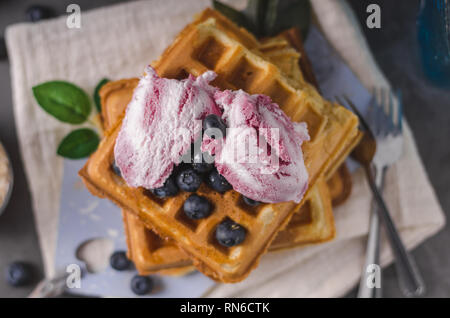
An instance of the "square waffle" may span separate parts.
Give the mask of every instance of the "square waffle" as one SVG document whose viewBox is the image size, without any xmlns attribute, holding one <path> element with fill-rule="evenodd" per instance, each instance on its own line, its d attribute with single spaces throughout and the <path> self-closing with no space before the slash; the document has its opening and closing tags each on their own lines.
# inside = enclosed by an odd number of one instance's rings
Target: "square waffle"
<svg viewBox="0 0 450 318">
<path fill-rule="evenodd" d="M 128 256 L 134 263 L 140 274 L 145 275 L 155 273 L 178 276 L 191 272 L 194 268 L 189 258 L 173 241 L 161 238 L 150 229 L 146 228 L 140 220 L 129 211 L 122 210 L 127 239 Z M 289 248 L 305 244 L 320 243 L 332 239 L 335 233 L 334 225 L 329 196 L 321 182 L 313 189 L 300 209 L 291 219 L 285 230 L 281 231 L 269 249 L 273 250 Z M 308 83 L 316 83 L 310 64 L 304 52 L 299 32 L 295 29 L 291 29 L 278 36 L 265 40 L 260 47 L 261 51 L 290 78 L 296 81 L 303 81 L 303 72 Z M 107 97 L 102 100 L 102 115 L 105 129 L 110 128 L 116 121 L 120 119 L 126 107 L 125 102 L 131 98 L 133 88 L 137 83 L 137 78 L 126 81 L 112 82 L 102 91 L 102 96 Z M 327 182 L 333 205 L 337 205 L 344 201 L 350 193 L 351 187 L 351 178 L 344 164 L 341 169 L 330 178 Z M 125 97 L 122 104 L 117 96 Z"/>
<path fill-rule="evenodd" d="M 143 275 L 158 273 L 165 275 L 178 276 L 186 274 L 194 270 L 191 260 L 183 250 L 179 249 L 174 242 L 166 238 L 162 238 L 153 231 L 148 228 L 131 212 L 123 209 L 122 214 L 127 242 L 128 250 L 127 255 L 129 259 L 133 261 L 139 273 Z M 122 117 L 128 103 L 132 97 L 134 89 L 137 85 L 139 80 L 136 78 L 131 79 L 125 79 L 107 83 L 101 90 L 101 103 L 102 107 L 101 118 L 103 129 L 107 131 Z"/>
<path fill-rule="evenodd" d="M 269 250 L 272 251 L 282 249 L 290 248 L 301 245 L 323 242 L 330 240 L 335 237 L 335 230 L 330 193 L 325 179 L 321 176 L 310 190 L 305 198 L 304 202 L 298 211 L 294 213 L 286 227 L 278 233 L 276 237 L 271 244 Z"/>
<path fill-rule="evenodd" d="M 151 192 L 141 188 L 135 189 L 128 187 L 122 179 L 114 174 L 111 168 L 115 140 L 120 129 L 120 120 L 112 129 L 107 132 L 98 149 L 91 157 L 80 173 L 88 187 L 94 194 L 107 197 L 122 207 L 131 211 L 143 222 L 164 237 L 170 237 L 192 258 L 197 268 L 214 279 L 225 282 L 236 282 L 245 278 L 275 237 L 280 228 L 285 226 L 294 212 L 299 210 L 302 203 L 285 202 L 274 204 L 264 204 L 252 209 L 242 203 L 241 196 L 232 190 L 222 195 L 202 184 L 197 194 L 207 197 L 215 208 L 211 216 L 206 219 L 197 221 L 188 220 L 182 212 L 182 204 L 190 194 L 182 192 L 175 197 L 164 200 L 154 197 Z M 290 82 L 274 64 L 263 58 L 263 54 L 258 50 L 259 42 L 244 30 L 238 28 L 225 18 L 213 10 L 206 9 L 196 21 L 185 28 L 154 66 L 161 77 L 182 78 L 188 73 L 198 76 L 210 68 L 219 75 L 213 84 L 223 89 L 228 88 L 234 89 L 241 88 L 250 93 L 260 93 L 270 96 L 293 121 L 307 121 L 311 140 L 303 145 L 306 166 L 309 173 L 310 192 L 318 178 L 332 168 L 342 151 L 357 138 L 358 134 L 356 117 L 344 108 L 325 101 L 311 85 L 302 83 L 300 88 L 294 88 Z M 214 238 L 215 227 L 227 217 L 242 225 L 247 231 L 246 239 L 241 245 L 230 248 L 222 247 Z"/>
<path fill-rule="evenodd" d="M 171 240 L 162 238 L 153 231 L 144 226 L 137 216 L 126 210 L 122 210 L 122 214 L 125 228 L 128 250 L 127 255 L 130 260 L 132 260 L 136 268 L 141 275 L 146 275 L 156 273 L 165 275 L 178 276 L 184 275 L 194 270 L 192 262 L 186 253 L 181 249 Z"/>
<path fill-rule="evenodd" d="M 195 269 L 192 265 L 192 261 L 185 252 L 176 245 L 173 241 L 161 238 L 151 230 L 146 227 L 131 211 L 122 210 L 126 232 L 128 251 L 128 256 L 134 263 L 138 272 L 142 275 L 146 275 L 156 273 L 167 275 L 177 276 L 186 274 Z M 284 230 L 280 231 L 275 239 L 268 250 L 272 251 L 294 247 L 308 244 L 319 243 L 331 240 L 335 235 L 335 229 L 330 196 L 327 184 L 321 177 L 314 187 L 309 193 L 299 211 L 295 213 Z"/>
<path fill-rule="evenodd" d="M 276 250 L 290 248 L 306 244 L 318 243 L 333 239 L 335 232 L 331 204 L 331 199 L 336 203 L 343 201 L 348 196 L 352 181 L 344 165 L 325 185 L 321 177 L 309 193 L 299 211 L 294 214 L 286 228 L 280 232 L 272 244 L 269 250 Z M 131 211 L 122 210 L 127 240 L 129 258 L 134 262 L 137 269 L 142 275 L 152 274 L 157 272 L 166 275 L 182 275 L 194 270 L 190 258 L 173 241 L 159 237 L 156 233 L 146 227 Z M 137 83 L 137 79 L 109 82 L 102 90 L 102 108 L 103 122 L 106 130 L 113 125 L 121 116 L 132 94 L 133 88 Z M 333 194 L 330 199 L 330 193 Z"/>
</svg>

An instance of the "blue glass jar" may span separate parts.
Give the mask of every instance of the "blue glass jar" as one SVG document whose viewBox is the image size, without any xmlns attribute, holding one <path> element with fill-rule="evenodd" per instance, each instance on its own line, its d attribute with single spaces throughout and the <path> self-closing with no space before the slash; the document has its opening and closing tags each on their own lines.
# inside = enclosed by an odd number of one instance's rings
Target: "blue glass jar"
<svg viewBox="0 0 450 318">
<path fill-rule="evenodd" d="M 450 88 L 450 0 L 421 0 L 421 6 L 418 18 L 418 36 L 421 53 L 421 58 L 426 76 L 435 84 L 441 87 Z"/>
</svg>

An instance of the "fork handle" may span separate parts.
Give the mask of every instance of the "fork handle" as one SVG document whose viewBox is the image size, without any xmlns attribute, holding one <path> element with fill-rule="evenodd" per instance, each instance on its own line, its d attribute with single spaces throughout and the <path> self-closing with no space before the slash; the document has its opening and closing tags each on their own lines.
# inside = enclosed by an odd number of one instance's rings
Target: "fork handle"
<svg viewBox="0 0 450 318">
<path fill-rule="evenodd" d="M 368 284 L 368 280 L 371 279 L 368 270 L 370 265 L 374 264 L 379 266 L 380 264 L 379 260 L 380 238 L 380 223 L 379 216 L 376 210 L 378 207 L 377 203 L 373 200 L 371 204 L 371 209 L 369 231 L 367 243 L 365 264 L 363 268 L 357 295 L 358 298 L 382 298 L 382 281 L 380 281 L 378 286 L 374 287 Z M 383 188 L 385 169 L 376 169 L 375 172 L 376 183 L 381 190 Z M 380 274 L 378 278 L 380 280 L 382 279 L 381 270 L 380 268 Z"/>
<path fill-rule="evenodd" d="M 423 280 L 413 259 L 409 253 L 407 252 L 395 226 L 382 196 L 374 180 L 372 167 L 368 165 L 364 168 L 368 178 L 369 184 L 379 208 L 377 209 L 380 219 L 382 220 L 385 227 L 388 239 L 394 256 L 396 267 L 400 288 L 404 294 L 409 297 L 415 297 L 423 295 L 425 291 L 425 286 Z"/>
</svg>

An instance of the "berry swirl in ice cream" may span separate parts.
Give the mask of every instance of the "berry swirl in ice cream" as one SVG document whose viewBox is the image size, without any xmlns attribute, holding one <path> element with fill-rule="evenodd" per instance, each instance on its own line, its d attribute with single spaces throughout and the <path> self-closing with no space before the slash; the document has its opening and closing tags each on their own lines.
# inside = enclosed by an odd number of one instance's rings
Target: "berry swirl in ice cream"
<svg viewBox="0 0 450 318">
<path fill-rule="evenodd" d="M 269 97 L 264 95 L 250 95 L 241 90 L 237 91 L 217 91 L 214 97 L 217 104 L 223 111 L 222 118 L 228 126 L 226 138 L 212 141 L 204 138 L 204 151 L 207 147 L 208 143 L 217 145 L 214 150 L 216 168 L 224 176 L 236 191 L 253 200 L 262 202 L 271 203 L 290 201 L 300 202 L 307 187 L 308 175 L 304 162 L 301 146 L 303 142 L 309 140 L 309 137 L 305 123 L 293 123 L 280 108 L 277 104 L 273 103 Z"/>
<path fill-rule="evenodd" d="M 255 201 L 273 203 L 289 201 L 300 202 L 307 188 L 308 174 L 304 163 L 301 144 L 309 139 L 306 123 L 293 123 L 269 97 L 262 95 L 250 95 L 241 90 L 237 91 L 222 91 L 208 84 L 215 78 L 215 72 L 207 72 L 196 78 L 191 77 L 183 81 L 160 78 L 150 66 L 135 90 L 133 98 L 128 107 L 115 147 L 115 161 L 128 185 L 150 189 L 161 187 L 169 177 L 175 165 L 180 162 L 180 157 L 190 150 L 190 144 L 200 136 L 203 121 L 203 128 L 219 126 L 219 135 L 211 134 L 206 130 L 203 137 L 202 150 L 215 155 L 214 164 L 219 172 L 232 186 L 234 190 Z M 226 133 L 220 136 L 220 131 L 225 132 L 223 125 L 227 126 Z"/>
<path fill-rule="evenodd" d="M 201 121 L 206 115 L 212 113 L 221 114 L 213 98 L 214 93 L 217 89 L 207 84 L 217 76 L 214 72 L 207 72 L 196 78 L 192 76 L 182 81 L 172 79 L 160 78 L 152 67 L 148 67 L 135 90 L 132 99 L 127 108 L 125 117 L 115 147 L 115 161 L 128 185 L 150 189 L 161 187 L 172 172 L 175 163 L 179 162 L 181 155 L 188 151 L 193 140 L 201 134 Z M 200 127 L 196 127 L 199 123 Z"/>
</svg>

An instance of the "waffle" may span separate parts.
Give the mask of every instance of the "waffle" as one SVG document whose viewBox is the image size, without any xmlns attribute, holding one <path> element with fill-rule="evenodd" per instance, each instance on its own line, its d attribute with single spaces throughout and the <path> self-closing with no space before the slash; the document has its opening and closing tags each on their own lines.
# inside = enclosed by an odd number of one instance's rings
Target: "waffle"
<svg viewBox="0 0 450 318">
<path fill-rule="evenodd" d="M 335 237 L 335 229 L 329 190 L 326 182 L 322 176 L 316 183 L 314 187 L 309 191 L 304 203 L 296 213 L 294 213 L 288 224 L 283 230 L 279 232 L 275 239 L 270 246 L 270 251 L 308 244 L 325 242 Z"/>
<path fill-rule="evenodd" d="M 122 210 L 127 238 L 128 256 L 134 263 L 138 272 L 142 275 L 157 273 L 165 275 L 178 276 L 191 272 L 195 269 L 189 256 L 172 241 L 167 239 L 163 239 L 149 229 L 130 211 Z M 330 196 L 327 184 L 321 177 L 305 199 L 305 202 L 297 213 L 295 213 L 284 230 L 280 231 L 276 238 L 272 243 L 269 249 L 271 251 L 295 247 L 307 244 L 320 243 L 330 240 L 335 237 L 335 229 Z"/>
<path fill-rule="evenodd" d="M 330 192 L 330 196 L 332 200 L 332 206 L 336 207 L 340 205 L 346 201 L 350 195 L 352 190 L 352 181 L 351 176 L 346 164 L 345 163 L 327 180 L 327 184 Z"/>
<path fill-rule="evenodd" d="M 92 193 L 99 196 L 107 197 L 123 208 L 130 210 L 147 226 L 152 228 L 163 237 L 170 237 L 187 253 L 199 270 L 214 279 L 225 282 L 236 282 L 245 278 L 275 237 L 279 229 L 285 226 L 294 212 L 299 210 L 303 202 L 299 204 L 288 202 L 261 205 L 256 208 L 250 208 L 243 203 L 240 195 L 232 190 L 222 195 L 202 184 L 197 193 L 206 197 L 213 203 L 215 209 L 211 216 L 206 219 L 195 221 L 185 218 L 181 205 L 190 194 L 182 192 L 175 197 L 164 200 L 155 197 L 148 191 L 141 188 L 135 189 L 128 187 L 122 179 L 114 174 L 111 168 L 115 140 L 120 129 L 120 121 L 107 132 L 98 149 L 79 173 Z M 184 78 L 189 73 L 198 76 L 210 68 L 219 75 L 213 84 L 223 89 L 228 88 L 234 89 L 241 88 L 250 93 L 261 93 L 269 96 L 295 121 L 307 121 L 311 140 L 302 146 L 309 175 L 310 190 L 314 188 L 317 179 L 335 167 L 335 163 L 342 151 L 358 137 L 357 118 L 343 107 L 331 104 L 323 99 L 311 85 L 301 82 L 301 87 L 297 89 L 292 86 L 289 79 L 273 64 L 263 58 L 263 54 L 258 50 L 259 42 L 245 30 L 238 28 L 225 18 L 216 12 L 209 9 L 203 12 L 195 22 L 185 28 L 157 62 L 153 64 L 160 76 L 171 78 Z M 245 227 L 247 232 L 246 238 L 243 244 L 230 248 L 222 247 L 214 238 L 215 227 L 227 217 Z"/>
<path fill-rule="evenodd" d="M 314 74 L 311 64 L 305 52 L 300 32 L 297 28 L 293 28 L 286 31 L 275 37 L 264 39 L 259 48 L 262 53 L 273 63 L 278 66 L 285 76 L 289 77 L 295 88 L 301 86 L 305 81 L 312 85 L 319 91 L 319 86 Z M 339 190 L 340 198 L 335 198 L 333 204 L 337 205 L 345 200 L 351 192 L 351 179 L 345 167 L 339 172 L 335 171 L 339 167 L 344 166 L 343 163 L 350 153 L 353 148 L 357 145 L 362 137 L 362 133 L 359 132 L 357 136 L 342 149 L 335 163 L 327 172 L 325 178 L 328 180 L 333 179 L 337 182 L 347 181 L 347 188 Z M 331 189 L 336 189 L 337 184 Z M 348 175 L 343 175 L 345 173 Z"/>
<path fill-rule="evenodd" d="M 192 263 L 188 256 L 182 250 L 178 248 L 174 242 L 160 237 L 153 231 L 144 226 L 142 222 L 131 212 L 123 209 L 122 214 L 128 249 L 127 255 L 129 259 L 133 261 L 139 273 L 145 275 L 156 273 L 165 275 L 178 276 L 186 274 L 194 270 Z M 107 83 L 102 89 L 100 94 L 101 98 L 102 112 L 101 110 L 102 125 L 105 132 L 121 119 L 125 109 L 139 80 L 137 78 L 120 80 Z"/>
<path fill-rule="evenodd" d="M 275 37 L 264 40 L 259 48 L 266 58 L 279 68 L 283 75 L 290 79 L 291 82 L 294 87 L 301 87 L 301 84 L 304 83 L 305 79 L 303 76 L 303 70 L 300 69 L 299 61 L 302 55 L 298 50 L 291 46 L 287 39 L 281 35 L 276 37 Z"/>
<path fill-rule="evenodd" d="M 134 263 L 138 271 L 142 275 L 157 273 L 165 275 L 178 276 L 186 274 L 194 270 L 190 258 L 172 241 L 161 238 L 148 228 L 130 211 L 122 210 L 127 239 L 128 256 Z M 328 190 L 329 186 L 321 180 L 308 195 L 299 211 L 293 215 L 286 228 L 280 232 L 270 247 L 269 251 L 298 247 L 307 244 L 321 243 L 332 239 L 335 235 L 335 229 L 329 195 L 333 192 L 341 202 L 342 198 L 347 195 L 348 191 L 344 189 L 344 195 L 338 192 L 341 188 Z M 339 174 L 336 174 L 333 178 L 332 186 L 338 184 Z M 332 202 L 335 202 L 335 198 L 331 196 Z"/>
<path fill-rule="evenodd" d="M 144 226 L 142 222 L 131 212 L 124 210 L 122 212 L 127 240 L 128 251 L 127 256 L 134 263 L 136 268 L 141 275 L 146 275 L 156 273 L 173 276 L 179 276 L 187 274 L 195 269 L 188 255 L 173 242 L 167 239 L 163 239 L 153 231 Z"/>
<path fill-rule="evenodd" d="M 155 273 L 178 276 L 191 272 L 194 268 L 189 258 L 173 241 L 161 238 L 151 230 L 145 227 L 131 212 L 124 210 L 122 212 L 127 236 L 128 256 L 135 264 L 138 271 L 143 275 Z M 319 243 L 334 238 L 334 225 L 332 218 L 329 195 L 323 185 L 316 185 L 317 190 L 310 192 L 317 195 L 309 195 L 299 212 L 293 216 L 285 231 L 281 232 L 269 250 L 294 247 L 307 243 Z M 310 71 L 311 67 L 304 53 L 301 61 L 299 52 L 303 52 L 301 41 L 296 41 L 300 35 L 294 30 L 289 30 L 279 36 L 265 40 L 259 48 L 270 61 L 278 66 L 285 75 L 298 82 L 304 81 L 302 73 L 306 73 L 305 78 L 310 83 L 314 83 L 315 79 Z M 137 85 L 138 79 L 131 79 L 109 83 L 102 93 L 102 116 L 105 129 L 109 128 L 120 118 L 126 107 L 125 102 L 131 98 L 133 88 Z M 343 202 L 348 195 L 351 184 L 351 180 L 345 165 L 339 170 L 344 173 L 336 173 L 328 182 L 333 203 Z M 306 60 L 306 64 L 298 62 Z M 328 222 L 320 222 L 324 219 Z M 317 229 L 323 226 L 322 230 Z"/>
<path fill-rule="evenodd" d="M 334 205 L 346 199 L 351 188 L 351 179 L 345 165 L 324 185 L 323 181 L 319 182 L 306 198 L 304 203 L 300 209 L 291 219 L 285 230 L 281 231 L 271 246 L 270 250 L 286 249 L 306 244 L 319 243 L 332 239 L 335 232 L 330 200 L 330 194 Z M 182 275 L 188 273 L 194 269 L 190 258 L 170 240 L 161 238 L 154 232 L 146 227 L 131 211 L 122 210 L 126 233 L 129 258 L 134 262 L 137 269 L 142 275 L 157 273 L 168 275 Z M 133 88 L 138 83 L 138 79 L 131 79 L 111 82 L 102 89 L 102 110 L 103 122 L 106 130 L 115 124 L 120 118 L 132 94 Z"/>
</svg>

